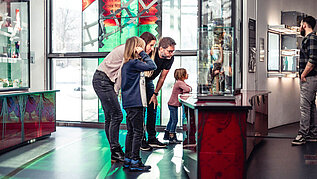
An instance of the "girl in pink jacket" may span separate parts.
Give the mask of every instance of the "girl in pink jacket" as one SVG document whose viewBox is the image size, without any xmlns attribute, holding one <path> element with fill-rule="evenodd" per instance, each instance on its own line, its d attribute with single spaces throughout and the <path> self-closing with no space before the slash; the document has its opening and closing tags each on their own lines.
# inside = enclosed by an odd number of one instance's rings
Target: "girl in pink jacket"
<svg viewBox="0 0 317 179">
<path fill-rule="evenodd" d="M 170 145 L 171 144 L 177 144 L 181 143 L 181 142 L 177 140 L 175 130 L 176 130 L 176 126 L 178 122 L 178 109 L 181 105 L 179 101 L 178 100 L 178 95 L 181 94 L 190 92 L 192 88 L 183 81 L 186 79 L 188 79 L 188 75 L 186 69 L 182 68 L 178 68 L 180 69 L 176 69 L 174 73 L 174 77 L 176 81 L 174 85 L 172 93 L 170 98 L 168 102 L 168 107 L 170 111 L 170 117 L 169 121 L 165 130 L 164 140 L 169 140 Z"/>
</svg>

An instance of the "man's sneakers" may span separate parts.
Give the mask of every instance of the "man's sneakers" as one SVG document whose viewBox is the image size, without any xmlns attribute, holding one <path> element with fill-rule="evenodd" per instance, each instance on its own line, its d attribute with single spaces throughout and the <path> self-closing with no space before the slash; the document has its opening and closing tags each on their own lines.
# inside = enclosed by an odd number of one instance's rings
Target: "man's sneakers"
<svg viewBox="0 0 317 179">
<path fill-rule="evenodd" d="M 301 145 L 302 145 L 306 143 L 306 139 L 304 135 L 300 134 L 299 133 L 293 141 L 292 140 L 292 145 L 298 145 L 296 146 Z"/>
<path fill-rule="evenodd" d="M 317 136 L 311 133 L 309 133 L 306 137 L 306 141 L 309 142 L 317 142 Z"/>
<path fill-rule="evenodd" d="M 154 139 L 149 139 L 148 142 L 149 145 L 154 148 L 166 148 L 166 144 L 164 144 L 157 140 L 159 139 L 155 138 L 152 138 Z"/>
</svg>

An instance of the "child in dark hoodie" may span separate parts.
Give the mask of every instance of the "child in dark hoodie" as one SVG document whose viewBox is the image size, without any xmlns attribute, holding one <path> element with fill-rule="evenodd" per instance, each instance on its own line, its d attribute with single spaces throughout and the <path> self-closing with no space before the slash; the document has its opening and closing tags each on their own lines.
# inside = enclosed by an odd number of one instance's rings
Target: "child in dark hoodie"
<svg viewBox="0 0 317 179">
<path fill-rule="evenodd" d="M 127 132 L 125 147 L 125 154 L 124 167 L 128 168 L 132 171 L 145 171 L 149 170 L 152 166 L 147 166 L 142 163 L 140 156 L 140 151 L 141 141 L 143 136 L 144 108 L 147 107 L 147 103 L 145 85 L 145 80 L 144 71 L 154 70 L 157 68 L 155 64 L 148 54 L 144 52 L 145 44 L 144 40 L 140 38 L 135 36 L 127 39 L 125 46 L 124 55 L 124 63 L 121 70 L 122 82 L 121 81 L 122 104 L 127 114 L 126 121 L 128 133 Z"/>
</svg>

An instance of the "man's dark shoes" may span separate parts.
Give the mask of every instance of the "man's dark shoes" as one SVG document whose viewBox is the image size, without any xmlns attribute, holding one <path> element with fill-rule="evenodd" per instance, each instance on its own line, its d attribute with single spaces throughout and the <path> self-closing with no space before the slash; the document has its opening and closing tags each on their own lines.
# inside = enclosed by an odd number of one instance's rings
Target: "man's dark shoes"
<svg viewBox="0 0 317 179">
<path fill-rule="evenodd" d="M 117 146 L 112 148 L 111 149 L 111 158 L 112 162 L 118 162 L 116 161 L 123 162 L 124 162 L 124 152 L 122 150 L 121 146 Z"/>
<path fill-rule="evenodd" d="M 154 149 L 145 141 L 147 140 L 142 140 L 140 149 L 143 151 L 150 151 Z"/>
<path fill-rule="evenodd" d="M 302 145 L 306 143 L 306 139 L 304 135 L 300 134 L 299 133 L 293 141 L 292 140 L 292 145 Z"/>
<path fill-rule="evenodd" d="M 129 167 L 130 171 L 149 171 L 150 168 L 151 170 L 151 166 L 145 165 L 143 164 L 140 158 L 138 159 L 132 159 Z"/>
<path fill-rule="evenodd" d="M 149 145 L 154 148 L 166 148 L 166 144 L 164 144 L 157 140 L 159 139 L 155 138 L 152 138 L 154 139 L 149 139 L 148 142 Z"/>
<path fill-rule="evenodd" d="M 309 142 L 317 142 L 317 135 L 315 135 L 311 133 L 309 133 L 306 137 L 306 141 Z"/>
</svg>

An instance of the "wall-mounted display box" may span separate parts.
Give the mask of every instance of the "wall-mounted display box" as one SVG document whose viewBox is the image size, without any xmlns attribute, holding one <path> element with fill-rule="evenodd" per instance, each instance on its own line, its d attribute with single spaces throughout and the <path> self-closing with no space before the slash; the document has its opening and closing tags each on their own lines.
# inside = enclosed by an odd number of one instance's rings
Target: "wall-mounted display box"
<svg viewBox="0 0 317 179">
<path fill-rule="evenodd" d="M 300 41 L 301 39 L 298 31 L 298 27 L 291 27 L 284 25 L 277 25 L 273 26 L 268 26 L 268 59 L 267 64 L 268 76 L 275 76 L 279 77 L 290 76 L 295 77 L 298 68 Z"/>
<path fill-rule="evenodd" d="M 278 25 L 268 26 L 268 59 L 267 63 L 268 71 L 268 76 L 284 77 L 286 76 L 295 77 L 297 76 L 299 57 L 299 51 L 302 38 L 299 34 L 299 28 L 301 20 L 307 15 L 303 13 L 295 11 L 281 11 L 281 24 L 283 25 Z"/>
<path fill-rule="evenodd" d="M 295 11 L 285 11 L 283 12 L 282 10 L 281 15 L 281 24 L 283 24 L 289 26 L 299 27 L 301 21 L 306 15 L 303 13 Z"/>
<path fill-rule="evenodd" d="M 0 91 L 12 90 L 29 88 L 30 65 L 29 64 L 29 0 L 7 0 L 5 1 L 0 1 Z"/>
</svg>

